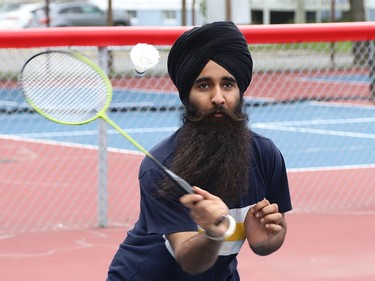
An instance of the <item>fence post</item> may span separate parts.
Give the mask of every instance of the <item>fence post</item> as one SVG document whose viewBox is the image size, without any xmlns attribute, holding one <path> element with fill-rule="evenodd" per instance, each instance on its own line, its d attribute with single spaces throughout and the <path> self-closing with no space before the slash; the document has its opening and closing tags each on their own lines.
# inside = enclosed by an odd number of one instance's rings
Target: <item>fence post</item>
<svg viewBox="0 0 375 281">
<path fill-rule="evenodd" d="M 369 47 L 370 51 L 369 58 L 369 64 L 370 72 L 369 76 L 370 80 L 370 99 L 371 101 L 375 101 L 375 48 L 374 46 L 375 42 L 373 41 L 369 41 Z"/>
<path fill-rule="evenodd" d="M 100 118 L 98 120 L 98 227 L 106 227 L 108 224 L 107 209 L 108 211 L 108 172 L 107 137 L 107 125 L 105 121 Z M 99 65 L 106 74 L 108 74 L 108 53 L 106 47 L 99 47 Z"/>
</svg>

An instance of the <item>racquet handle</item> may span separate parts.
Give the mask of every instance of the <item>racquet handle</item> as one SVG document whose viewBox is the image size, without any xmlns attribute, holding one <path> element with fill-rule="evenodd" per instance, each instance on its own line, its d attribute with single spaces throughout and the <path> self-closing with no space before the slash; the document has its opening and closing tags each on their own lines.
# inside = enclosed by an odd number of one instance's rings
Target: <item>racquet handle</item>
<svg viewBox="0 0 375 281">
<path fill-rule="evenodd" d="M 178 176 L 174 173 L 168 169 L 164 167 L 164 170 L 171 180 L 172 180 L 186 193 L 190 194 L 194 194 L 195 193 L 190 184 L 180 177 Z"/>
</svg>

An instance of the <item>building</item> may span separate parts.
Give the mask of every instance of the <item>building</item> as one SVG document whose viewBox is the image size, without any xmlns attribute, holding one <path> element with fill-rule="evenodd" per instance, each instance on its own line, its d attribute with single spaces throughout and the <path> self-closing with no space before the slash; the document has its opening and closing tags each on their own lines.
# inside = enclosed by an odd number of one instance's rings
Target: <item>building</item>
<svg viewBox="0 0 375 281">
<path fill-rule="evenodd" d="M 225 0 L 186 0 L 186 25 L 199 25 L 205 22 L 211 22 L 217 20 L 224 20 L 229 18 L 237 24 L 259 24 L 282 23 L 309 22 L 314 22 L 331 21 L 331 16 L 332 0 L 233 0 L 229 1 Z M 116 9 L 124 9 L 128 11 L 131 17 L 132 24 L 140 26 L 172 26 L 181 25 L 182 21 L 182 0 L 112 0 L 112 6 Z M 334 0 L 335 18 L 340 19 L 344 13 L 350 10 L 349 0 Z M 106 10 L 108 1 L 100 0 L 88 0 Z M 375 0 L 364 0 L 367 2 L 375 2 Z"/>
<path fill-rule="evenodd" d="M 349 0 L 185 0 L 186 4 L 185 25 L 200 25 L 206 22 L 211 22 L 215 20 L 223 20 L 228 19 L 228 3 L 230 3 L 230 19 L 239 24 L 265 24 L 288 23 L 320 22 L 341 21 L 344 15 L 350 11 L 350 4 Z M 175 26 L 183 24 L 182 9 L 182 0 L 112 0 L 112 7 L 115 9 L 123 9 L 127 10 L 131 17 L 131 24 L 137 26 Z M 365 15 L 365 19 L 371 21 L 375 21 L 375 0 L 359 0 L 364 2 Z M 97 5 L 103 9 L 107 9 L 108 5 L 108 0 L 80 0 L 91 2 Z M 1 4 L 8 3 L 33 2 L 45 2 L 45 0 L 3 0 Z M 51 2 L 66 2 L 75 0 L 48 0 Z M 336 13 L 331 13 L 333 6 Z"/>
<path fill-rule="evenodd" d="M 217 20 L 231 19 L 237 24 L 259 24 L 309 22 L 317 22 L 332 21 L 331 9 L 334 2 L 335 15 L 335 19 L 341 19 L 344 12 L 350 11 L 350 5 L 349 0 L 247 0 L 186 0 L 186 25 L 199 25 L 205 22 L 211 22 Z M 170 26 L 181 25 L 182 21 L 182 0 L 112 0 L 112 4 L 114 8 L 125 9 L 129 12 L 133 25 L 144 26 Z M 107 1 L 99 0 L 89 0 L 106 9 Z M 375 0 L 364 0 L 368 6 L 367 2 L 374 2 L 375 7 Z"/>
<path fill-rule="evenodd" d="M 252 23 L 264 24 L 293 23 L 317 22 L 332 21 L 332 16 L 331 11 L 333 7 L 335 11 L 334 16 L 336 20 L 342 17 L 343 13 L 350 10 L 350 5 L 349 0 L 271 0 L 250 0 L 251 4 Z"/>
<path fill-rule="evenodd" d="M 113 9 L 122 9 L 127 10 L 131 18 L 132 25 L 139 26 L 176 26 L 181 25 L 183 21 L 182 14 L 182 1 L 180 0 L 112 0 L 112 5 Z M 203 18 L 200 12 L 200 1 L 186 0 L 186 20 L 185 25 L 199 25 L 203 23 Z M 108 2 L 103 0 L 88 0 L 97 5 L 103 9 L 107 9 Z"/>
</svg>

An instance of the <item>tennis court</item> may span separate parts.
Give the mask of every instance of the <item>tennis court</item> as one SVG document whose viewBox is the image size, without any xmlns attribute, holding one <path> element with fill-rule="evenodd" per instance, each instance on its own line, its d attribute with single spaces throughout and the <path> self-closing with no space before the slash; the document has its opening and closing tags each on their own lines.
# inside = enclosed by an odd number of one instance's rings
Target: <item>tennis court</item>
<svg viewBox="0 0 375 281">
<path fill-rule="evenodd" d="M 105 67 L 111 62 L 111 81 L 114 88 L 114 95 L 109 116 L 147 149 L 174 131 L 179 127 L 180 103 L 166 70 L 166 59 L 170 45 L 184 29 L 135 29 L 49 29 L 38 31 L 1 32 L 0 51 L 0 198 L 0 280 L 50 280 L 95 281 L 104 280 L 110 260 L 138 215 L 139 201 L 137 178 L 138 168 L 143 156 L 109 126 L 99 120 L 83 126 L 65 126 L 55 124 L 30 111 L 17 87 L 16 75 L 28 57 L 52 46 L 82 53 Z M 255 64 L 253 81 L 246 96 L 246 103 L 252 129 L 273 139 L 284 155 L 287 165 L 294 211 L 287 215 L 288 233 L 284 246 L 277 252 L 267 257 L 254 256 L 245 244 L 239 255 L 239 268 L 242 280 L 341 281 L 374 280 L 375 248 L 373 241 L 375 230 L 375 113 L 373 88 L 375 84 L 373 47 L 360 49 L 359 59 L 353 52 L 353 41 L 367 43 L 374 40 L 375 24 L 365 23 L 247 26 L 241 27 L 250 45 Z M 138 42 L 149 42 L 160 47 L 162 61 L 157 68 L 143 77 L 135 77 L 128 59 L 128 51 Z M 109 146 L 106 153 L 100 148 Z"/>
<path fill-rule="evenodd" d="M 319 281 L 323 280 L 336 281 L 346 280 L 351 281 L 372 281 L 375 275 L 375 271 L 373 265 L 375 261 L 374 252 L 373 235 L 375 231 L 374 214 L 347 214 L 343 215 L 321 214 L 289 214 L 287 218 L 289 227 L 286 241 L 282 249 L 268 257 L 258 257 L 251 253 L 248 247 L 244 246 L 239 255 L 239 268 L 242 280 L 254 280 L 267 281 L 271 280 L 312 281 Z M 36 233 L 22 234 L 12 237 L 4 237 L 0 241 L 0 258 L 1 264 L 0 273 L 1 279 L 14 281 L 29 280 L 81 281 L 86 280 L 101 281 L 105 280 L 108 264 L 125 234 L 126 228 L 109 228 L 107 229 L 95 229 L 79 231 Z"/>
<path fill-rule="evenodd" d="M 375 110 L 374 105 L 368 104 L 303 101 L 286 104 L 270 104 L 259 106 L 260 100 L 247 99 L 252 129 L 273 139 L 283 153 L 288 167 L 294 211 L 287 216 L 289 231 L 286 243 L 280 251 L 268 257 L 255 257 L 245 246 L 239 256 L 241 276 L 245 280 L 373 280 L 375 273 L 373 266 L 375 262 L 373 236 L 375 232 L 374 208 Z M 92 221 L 96 211 L 96 190 L 91 189 L 97 180 L 95 173 L 88 177 L 81 174 L 81 165 L 94 172 L 97 168 L 97 122 L 75 127 L 58 125 L 44 119 L 36 113 L 25 113 L 0 114 L 0 123 L 9 125 L 1 127 L 0 138 L 3 169 L 2 176 L 3 188 L 24 188 L 23 198 L 19 197 L 13 211 L 18 216 L 2 216 L 2 225 L 30 223 L 19 215 L 22 209 L 33 216 L 33 210 L 28 209 L 30 200 L 36 201 L 45 214 L 42 219 L 46 222 L 59 220 L 56 214 L 64 213 L 75 217 L 78 212 L 82 221 Z M 66 229 L 67 222 L 62 222 L 62 227 L 54 226 L 56 231 L 18 233 L 1 237 L 0 244 L 1 277 L 5 280 L 104 280 L 108 263 L 137 215 L 137 195 L 131 197 L 133 207 L 128 217 L 129 221 L 119 227 L 115 225 L 103 229 L 92 227 L 84 230 Z M 117 89 L 115 101 L 125 96 L 148 95 L 137 99 L 147 103 L 142 106 L 156 107 L 160 99 L 167 99 L 172 110 L 142 111 L 130 110 L 136 101 L 128 100 L 128 110 L 113 110 L 108 115 L 147 149 L 174 131 L 179 125 L 178 96 L 173 93 L 147 93 Z M 133 178 L 132 182 L 122 192 L 137 194 L 135 178 L 142 156 L 114 130 L 108 127 L 109 167 L 132 163 L 133 169 L 126 171 L 126 178 Z M 67 174 L 76 179 L 70 186 L 60 190 L 73 196 L 85 193 L 86 203 L 68 209 L 64 207 L 49 213 L 50 201 L 60 184 L 55 172 Z M 15 175 L 13 179 L 6 169 L 12 169 L 12 165 L 24 165 L 25 170 L 33 168 L 35 157 L 42 168 L 44 163 L 55 163 L 54 173 L 39 173 L 32 183 L 27 176 Z M 29 185 L 42 186 L 52 183 L 55 188 L 48 196 L 30 193 Z M 7 155 L 8 147 L 21 146 L 24 153 Z M 50 157 L 59 154 L 59 150 L 68 155 L 75 155 L 76 160 Z M 39 123 L 37 133 L 33 128 L 35 121 Z M 346 182 L 345 189 L 338 188 L 341 182 Z M 17 185 L 5 185 L 16 180 Z M 117 173 L 111 177 L 122 177 Z M 36 225 L 41 218 L 35 218 Z M 13 195 L 20 194 L 18 189 Z M 13 121 L 16 127 L 8 123 Z M 37 156 L 32 153 L 39 150 Z M 7 193 L 10 199 L 13 193 Z"/>
</svg>

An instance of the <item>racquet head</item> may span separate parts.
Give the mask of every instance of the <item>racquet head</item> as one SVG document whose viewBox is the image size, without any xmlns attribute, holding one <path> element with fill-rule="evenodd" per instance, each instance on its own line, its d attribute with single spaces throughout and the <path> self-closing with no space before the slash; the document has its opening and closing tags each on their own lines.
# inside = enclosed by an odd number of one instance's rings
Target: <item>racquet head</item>
<svg viewBox="0 0 375 281">
<path fill-rule="evenodd" d="M 19 78 L 20 85 L 25 99 L 33 109 L 46 118 L 58 123 L 70 125 L 76 125 L 88 123 L 96 119 L 105 113 L 109 106 L 112 98 L 112 88 L 111 83 L 105 73 L 95 64 L 85 57 L 77 53 L 61 51 L 46 51 L 37 54 L 29 59 L 24 65 L 21 71 Z"/>
<path fill-rule="evenodd" d="M 85 57 L 79 54 L 62 51 L 46 51 L 37 54 L 32 57 L 26 62 L 21 71 L 19 78 L 19 82 L 25 99 L 35 111 L 51 121 L 68 125 L 78 125 L 88 123 L 100 117 L 109 124 L 164 171 L 168 177 L 174 181 L 185 193 L 194 193 L 192 187 L 184 180 L 165 167 L 152 155 L 107 116 L 106 112 L 111 102 L 112 96 L 112 89 L 111 82 L 103 71 L 94 63 Z"/>
</svg>

